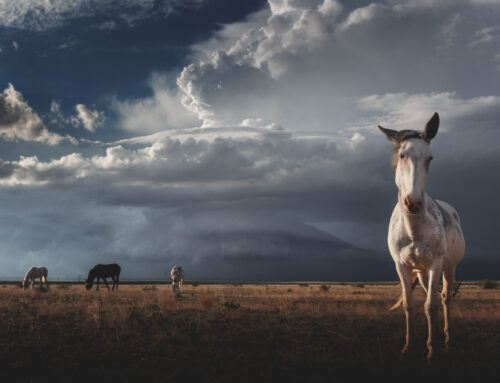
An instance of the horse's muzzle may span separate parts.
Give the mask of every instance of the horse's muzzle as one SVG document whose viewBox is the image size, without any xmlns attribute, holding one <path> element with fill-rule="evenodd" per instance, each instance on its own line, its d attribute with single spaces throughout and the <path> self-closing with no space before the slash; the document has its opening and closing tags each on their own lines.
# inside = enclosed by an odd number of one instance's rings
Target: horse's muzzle
<svg viewBox="0 0 500 383">
<path fill-rule="evenodd" d="M 414 214 L 418 213 L 420 209 L 422 204 L 420 200 L 412 200 L 408 197 L 405 197 L 404 201 L 405 207 L 406 205 L 407 210 L 410 214 Z"/>
</svg>

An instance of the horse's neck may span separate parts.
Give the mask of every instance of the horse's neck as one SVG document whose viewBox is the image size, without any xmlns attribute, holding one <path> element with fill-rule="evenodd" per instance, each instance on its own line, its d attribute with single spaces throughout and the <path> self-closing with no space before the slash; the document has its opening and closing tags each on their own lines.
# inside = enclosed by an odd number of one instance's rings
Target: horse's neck
<svg viewBox="0 0 500 383">
<path fill-rule="evenodd" d="M 420 210 L 417 214 L 412 214 L 408 213 L 405 207 L 401 196 L 398 197 L 398 206 L 402 220 L 403 225 L 405 231 L 408 235 L 413 241 L 418 240 L 422 237 L 426 229 L 426 225 L 427 213 L 426 209 L 427 197 L 425 193 Z"/>
</svg>

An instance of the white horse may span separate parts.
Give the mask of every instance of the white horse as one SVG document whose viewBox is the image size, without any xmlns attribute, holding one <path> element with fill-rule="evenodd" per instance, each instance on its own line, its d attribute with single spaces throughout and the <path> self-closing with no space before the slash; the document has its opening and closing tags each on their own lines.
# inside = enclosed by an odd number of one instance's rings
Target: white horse
<svg viewBox="0 0 500 383">
<path fill-rule="evenodd" d="M 46 267 L 38 267 L 32 266 L 27 272 L 22 283 L 22 286 L 24 290 L 27 286 L 27 284 L 31 284 L 31 288 L 33 288 L 35 281 L 35 279 L 39 278 L 40 280 L 40 287 L 44 282 L 47 286 L 47 279 L 48 271 Z"/>
<path fill-rule="evenodd" d="M 181 289 L 182 292 L 183 290 L 184 275 L 185 276 L 184 270 L 182 266 L 174 266 L 171 271 L 172 285 L 173 292 L 177 294 L 179 291 L 179 286 Z"/>
<path fill-rule="evenodd" d="M 406 343 L 402 351 L 402 357 L 406 356 L 412 344 L 412 324 L 413 312 L 412 283 L 412 272 L 416 272 L 421 285 L 427 296 L 424 307 L 428 323 L 427 357 L 429 361 L 433 358 L 438 321 L 437 311 L 439 304 L 438 286 L 443 273 L 443 287 L 441 296 L 444 313 L 445 346 L 448 351 L 450 344 L 450 300 L 456 292 L 455 279 L 455 267 L 464 258 L 465 242 L 457 212 L 453 207 L 444 202 L 432 199 L 424 190 L 432 154 L 429 147 L 430 141 L 437 133 L 440 118 L 436 112 L 427 123 L 423 132 L 410 130 L 396 131 L 378 127 L 393 144 L 392 161 L 396 184 L 399 190 L 398 199 L 390 220 L 388 236 L 388 246 L 402 285 L 402 301 L 406 316 Z"/>
</svg>

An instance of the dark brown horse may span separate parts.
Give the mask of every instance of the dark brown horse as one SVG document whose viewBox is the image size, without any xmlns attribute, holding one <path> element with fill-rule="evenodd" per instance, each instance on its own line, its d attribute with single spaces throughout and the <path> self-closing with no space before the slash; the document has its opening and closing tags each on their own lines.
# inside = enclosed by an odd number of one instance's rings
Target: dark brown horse
<svg viewBox="0 0 500 383">
<path fill-rule="evenodd" d="M 98 264 L 92 268 L 89 272 L 88 277 L 86 281 L 86 289 L 89 290 L 92 288 L 94 279 L 97 278 L 97 290 L 99 290 L 99 284 L 101 278 L 103 280 L 108 290 L 110 289 L 107 283 L 106 278 L 111 277 L 113 281 L 113 285 L 112 290 L 118 289 L 119 280 L 119 276 L 121 271 L 121 267 L 118 264 L 115 263 L 111 264 Z"/>
</svg>

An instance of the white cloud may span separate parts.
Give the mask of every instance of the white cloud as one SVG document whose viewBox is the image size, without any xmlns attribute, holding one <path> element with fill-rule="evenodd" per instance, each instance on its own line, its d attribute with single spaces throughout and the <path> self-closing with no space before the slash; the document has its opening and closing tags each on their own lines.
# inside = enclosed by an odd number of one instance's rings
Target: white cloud
<svg viewBox="0 0 500 383">
<path fill-rule="evenodd" d="M 363 23 L 375 18 L 377 14 L 390 10 L 385 6 L 374 3 L 367 6 L 358 8 L 354 10 L 347 16 L 346 20 L 341 23 L 340 28 L 343 29 L 347 29 L 355 25 Z"/>
<path fill-rule="evenodd" d="M 457 91 L 460 97 L 471 98 L 486 94 L 496 94 L 498 88 L 492 80 L 498 76 L 495 60 L 481 60 L 477 57 L 492 54 L 470 46 L 470 36 L 488 26 L 488 8 L 450 1 L 437 3 L 431 1 L 374 3 L 345 11 L 340 3 L 328 0 L 311 3 L 299 1 L 278 0 L 270 2 L 269 10 L 256 13 L 243 22 L 224 27 L 205 46 L 197 45 L 194 51 L 193 63 L 184 68 L 177 81 L 185 107 L 204 121 L 205 126 L 234 125 L 243 120 L 259 118 L 268 123 L 274 122 L 292 131 L 304 133 L 314 131 L 337 133 L 359 119 L 356 101 L 368 94 L 384 93 L 440 93 Z M 474 82 L 474 86 L 465 85 L 467 79 Z"/>
<path fill-rule="evenodd" d="M 115 30 L 119 28 L 119 25 L 114 21 L 110 20 L 102 23 L 96 26 L 95 28 L 101 30 Z"/>
<path fill-rule="evenodd" d="M 96 110 L 92 110 L 83 104 L 77 104 L 75 107 L 77 114 L 75 120 L 81 122 L 84 128 L 89 131 L 94 132 L 96 128 L 102 125 L 104 121 L 105 115 L 104 117 L 104 112 L 100 112 Z"/>
<path fill-rule="evenodd" d="M 133 26 L 154 15 L 166 17 L 182 7 L 201 7 L 205 1 L 197 0 L 184 1 L 178 0 L 166 0 L 159 2 L 152 0 L 75 0 L 71 1 L 63 0 L 17 0 L 13 1 L 5 0 L 0 2 L 0 26 L 40 31 L 60 26 L 70 19 L 103 15 L 113 16 L 121 20 L 125 25 Z"/>
<path fill-rule="evenodd" d="M 483 28 L 482 28 L 475 33 L 474 40 L 469 44 L 472 46 L 480 44 L 484 44 L 493 42 L 494 41 L 498 41 L 500 38 L 500 27 L 498 26 L 491 26 Z"/>
<path fill-rule="evenodd" d="M 74 139 L 68 136 L 64 137 L 49 131 L 40 118 L 25 101 L 21 93 L 15 90 L 12 84 L 9 84 L 7 88 L 0 95 L 0 135 L 9 140 L 13 140 L 18 139 L 28 141 L 34 141 L 46 143 L 50 145 L 55 145 L 66 139 L 70 140 L 71 142 L 75 143 Z"/>
<path fill-rule="evenodd" d="M 18 161 L 9 162 L 15 170 L 1 182 L 8 185 L 22 185 L 71 184 L 100 185 L 101 180 L 106 179 L 109 183 L 134 185 L 147 184 L 178 186 L 199 185 L 195 188 L 208 188 L 215 187 L 223 191 L 244 188 L 251 180 L 255 186 L 264 189 L 296 184 L 295 188 L 302 188 L 298 179 L 307 179 L 317 177 L 315 183 L 322 184 L 326 182 L 342 183 L 345 178 L 341 173 L 335 173 L 341 145 L 323 137 L 301 139 L 275 126 L 243 126 L 228 128 L 225 134 L 222 128 L 199 128 L 186 134 L 184 130 L 153 135 L 142 139 L 125 140 L 107 147 L 105 153 L 88 157 L 75 153 L 45 162 L 35 157 L 23 157 Z M 345 154 L 352 150 L 352 142 L 348 139 L 343 146 Z M 258 121 L 245 121 L 251 125 L 257 125 Z"/>
<path fill-rule="evenodd" d="M 200 125 L 200 120 L 182 105 L 180 91 L 168 85 L 167 77 L 155 73 L 151 78 L 150 85 L 153 92 L 152 96 L 147 98 L 135 100 L 114 100 L 113 104 L 113 108 L 118 114 L 120 118 L 119 124 L 122 129 L 142 135 L 170 129 L 190 128 L 194 126 Z"/>
<path fill-rule="evenodd" d="M 463 21 L 464 17 L 459 13 L 455 13 L 450 17 L 448 22 L 441 27 L 442 39 L 442 44 L 438 45 L 438 49 L 446 49 L 450 48 L 453 44 L 457 36 L 457 31 L 459 24 Z"/>
</svg>

